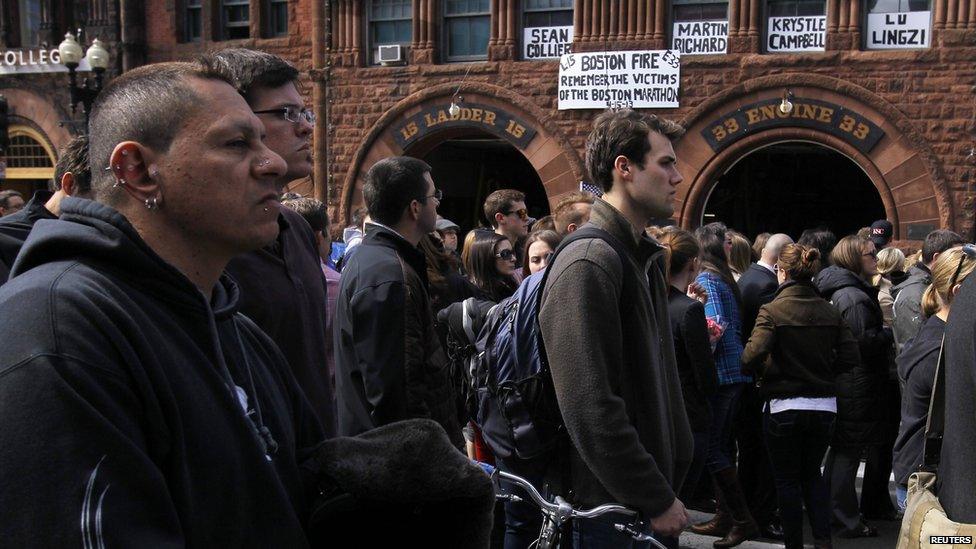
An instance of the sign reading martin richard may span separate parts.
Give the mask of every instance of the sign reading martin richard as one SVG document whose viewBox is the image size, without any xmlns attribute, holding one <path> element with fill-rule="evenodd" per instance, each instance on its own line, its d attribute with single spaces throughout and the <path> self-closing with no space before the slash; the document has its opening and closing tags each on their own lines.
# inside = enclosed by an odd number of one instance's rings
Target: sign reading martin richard
<svg viewBox="0 0 976 549">
<path fill-rule="evenodd" d="M 424 137 L 434 132 L 446 129 L 460 127 L 475 128 L 483 130 L 505 139 L 522 149 L 526 148 L 536 134 L 536 130 L 524 122 L 499 108 L 473 103 L 461 103 L 457 116 L 452 116 L 449 111 L 449 105 L 432 106 L 408 118 L 393 128 L 393 135 L 398 145 L 404 149 Z"/>
<path fill-rule="evenodd" d="M 728 20 L 716 20 L 714 21 L 675 21 L 673 25 L 672 42 L 672 48 L 679 51 L 683 55 L 722 54 L 727 53 L 728 37 Z"/>
<path fill-rule="evenodd" d="M 758 131 L 776 127 L 804 127 L 823 131 L 846 141 L 865 154 L 871 151 L 884 135 L 884 131 L 878 126 L 859 113 L 835 104 L 813 99 L 794 98 L 792 111 L 785 113 L 780 110 L 780 99 L 770 99 L 743 106 L 736 110 L 725 114 L 715 119 L 702 130 L 701 134 L 716 153 L 741 139 Z"/>
<path fill-rule="evenodd" d="M 680 52 L 672 50 L 649 50 L 645 51 L 617 51 L 567 54 L 561 57 L 560 64 L 558 94 L 558 110 L 576 109 L 633 108 L 675 108 L 679 106 L 678 94 L 680 82 Z"/>
</svg>

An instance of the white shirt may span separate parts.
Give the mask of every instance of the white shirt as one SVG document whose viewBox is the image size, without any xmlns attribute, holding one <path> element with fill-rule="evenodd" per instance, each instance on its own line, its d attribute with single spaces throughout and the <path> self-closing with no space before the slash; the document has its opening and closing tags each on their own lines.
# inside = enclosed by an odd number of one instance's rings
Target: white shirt
<svg viewBox="0 0 976 549">
<path fill-rule="evenodd" d="M 770 399 L 768 404 L 770 413 L 773 414 L 789 410 L 819 411 L 837 413 L 837 405 L 835 397 L 812 398 L 810 397 L 796 397 L 784 399 Z"/>
<path fill-rule="evenodd" d="M 760 260 L 761 261 L 757 261 L 757 265 L 758 265 L 765 268 L 774 274 L 776 274 L 776 270 L 773 265 L 770 265 Z"/>
</svg>

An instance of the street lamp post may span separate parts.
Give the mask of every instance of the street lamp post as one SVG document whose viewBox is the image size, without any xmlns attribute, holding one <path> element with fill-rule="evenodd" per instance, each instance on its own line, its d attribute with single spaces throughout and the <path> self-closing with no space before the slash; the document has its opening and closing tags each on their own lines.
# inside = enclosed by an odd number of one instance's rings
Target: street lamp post
<svg viewBox="0 0 976 549">
<path fill-rule="evenodd" d="M 109 54 L 100 40 L 96 37 L 85 54 L 95 75 L 94 82 L 85 77 L 81 86 L 78 85 L 76 70 L 83 57 L 83 49 L 71 32 L 65 34 L 65 39 L 58 47 L 61 63 L 67 67 L 70 81 L 69 86 L 71 113 L 75 113 L 78 103 L 82 104 L 85 117 L 86 127 L 93 102 L 102 88 L 103 75 L 108 66 L 109 60 Z"/>
</svg>

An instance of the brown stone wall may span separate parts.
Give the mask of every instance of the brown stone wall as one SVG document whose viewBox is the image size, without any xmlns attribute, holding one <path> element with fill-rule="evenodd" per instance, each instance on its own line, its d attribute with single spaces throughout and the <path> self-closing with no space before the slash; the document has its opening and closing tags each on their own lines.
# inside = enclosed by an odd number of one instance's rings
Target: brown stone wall
<svg viewBox="0 0 976 549">
<path fill-rule="evenodd" d="M 806 54 L 733 54 L 722 56 L 687 56 L 682 59 L 681 105 L 679 109 L 657 111 L 660 115 L 684 121 L 699 105 L 739 84 L 778 74 L 784 87 L 790 86 L 795 73 L 832 77 L 868 91 L 880 101 L 875 110 L 894 109 L 909 121 L 906 130 L 933 152 L 932 176 L 945 182 L 955 211 L 955 228 L 972 235 L 976 163 L 968 155 L 976 140 L 974 120 L 974 92 L 976 84 L 976 50 L 972 33 L 959 33 L 947 37 L 944 30 L 941 42 L 953 44 L 920 51 L 898 52 L 864 51 L 836 51 Z M 334 136 L 330 153 L 337 185 L 342 185 L 363 138 L 384 113 L 399 102 L 433 85 L 460 82 L 470 64 L 448 64 L 395 67 L 335 67 L 332 87 Z M 597 110 L 558 111 L 556 98 L 558 65 L 556 61 L 533 62 L 499 61 L 472 64 L 466 80 L 494 84 L 516 93 L 522 102 L 531 103 L 546 112 L 581 156 L 589 125 Z M 628 44 L 617 43 L 613 49 L 640 49 L 654 46 L 636 42 Z M 715 108 L 713 115 L 735 108 L 735 97 L 728 97 L 728 102 Z M 341 194 L 337 188 L 330 191 L 333 200 Z M 685 174 L 687 180 L 695 174 Z"/>
</svg>

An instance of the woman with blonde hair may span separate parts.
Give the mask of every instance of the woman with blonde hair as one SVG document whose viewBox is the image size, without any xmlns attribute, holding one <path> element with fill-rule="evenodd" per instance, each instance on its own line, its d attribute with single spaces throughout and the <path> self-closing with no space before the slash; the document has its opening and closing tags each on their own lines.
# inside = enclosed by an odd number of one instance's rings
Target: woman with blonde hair
<svg viewBox="0 0 976 549">
<path fill-rule="evenodd" d="M 729 230 L 727 236 L 731 241 L 731 246 L 728 259 L 729 266 L 732 271 L 734 280 L 737 282 L 741 276 L 749 267 L 753 260 L 752 253 L 752 246 L 748 239 L 740 233 Z"/>
<path fill-rule="evenodd" d="M 836 376 L 857 366 L 859 357 L 856 341 L 840 313 L 820 296 L 811 279 L 820 271 L 820 252 L 814 247 L 787 243 L 779 253 L 777 278 L 780 284 L 772 301 L 760 308 L 756 324 L 742 355 L 743 371 L 756 374 L 760 394 L 765 403 L 763 415 L 764 438 L 773 471 L 784 532 L 785 546 L 789 549 L 801 549 L 803 545 L 803 508 L 805 502 L 816 549 L 825 549 L 831 547 L 830 502 L 827 485 L 820 471 L 820 465 L 828 446 L 837 410 Z"/>
<path fill-rule="evenodd" d="M 915 338 L 909 341 L 897 359 L 898 375 L 903 388 L 901 408 L 901 421 L 898 435 L 894 448 L 894 472 L 898 505 L 904 511 L 908 477 L 922 465 L 924 435 L 931 395 L 943 337 L 946 329 L 953 300 L 963 282 L 976 268 L 976 247 L 967 245 L 950 249 L 938 256 L 932 267 L 932 283 L 924 292 L 922 300 L 923 313 L 927 318 Z"/>
<path fill-rule="evenodd" d="M 903 269 L 905 262 L 905 255 L 900 249 L 892 247 L 881 249 L 877 254 L 877 273 L 872 280 L 872 284 L 880 290 L 878 298 L 883 314 L 884 327 L 891 328 L 893 320 L 893 305 L 894 301 L 891 291 L 892 287 L 904 281 L 907 277 Z"/>
</svg>

